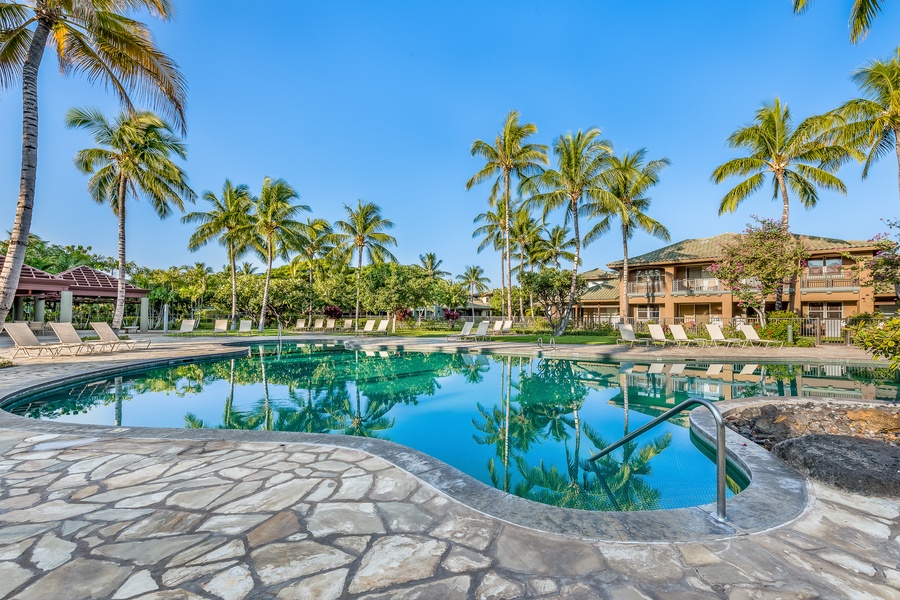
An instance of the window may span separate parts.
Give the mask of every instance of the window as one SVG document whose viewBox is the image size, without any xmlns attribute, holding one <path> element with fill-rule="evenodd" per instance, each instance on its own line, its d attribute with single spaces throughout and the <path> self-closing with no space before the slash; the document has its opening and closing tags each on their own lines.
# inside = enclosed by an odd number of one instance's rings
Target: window
<svg viewBox="0 0 900 600">
<path fill-rule="evenodd" d="M 686 267 L 685 272 L 685 279 L 706 279 L 711 278 L 714 276 L 704 267 Z"/>
<path fill-rule="evenodd" d="M 704 322 L 709 322 L 711 312 L 711 308 L 710 304 L 683 304 L 678 306 L 678 316 L 682 317 L 685 321 Z"/>
<path fill-rule="evenodd" d="M 660 309 L 659 305 L 651 304 L 649 305 L 639 305 L 634 307 L 634 316 L 639 320 L 658 320 L 660 317 Z"/>
<path fill-rule="evenodd" d="M 819 258 L 817 259 L 811 259 L 807 261 L 808 273 L 809 276 L 819 276 L 840 275 L 842 272 L 842 258 Z"/>
<path fill-rule="evenodd" d="M 839 302 L 820 302 L 816 303 L 808 303 L 806 307 L 807 309 L 807 317 L 812 318 L 839 319 L 843 317 L 843 304 Z"/>
</svg>

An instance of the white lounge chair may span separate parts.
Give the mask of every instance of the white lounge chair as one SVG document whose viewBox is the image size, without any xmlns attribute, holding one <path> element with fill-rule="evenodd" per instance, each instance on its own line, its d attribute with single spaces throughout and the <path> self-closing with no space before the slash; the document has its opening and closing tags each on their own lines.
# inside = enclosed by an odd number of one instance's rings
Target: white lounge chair
<svg viewBox="0 0 900 600">
<path fill-rule="evenodd" d="M 621 340 L 617 340 L 617 344 L 622 343 L 630 343 L 632 347 L 636 344 L 643 344 L 648 345 L 652 340 L 645 338 L 637 338 L 634 332 L 632 324 L 619 323 L 618 326 L 621 336 Z"/>
<path fill-rule="evenodd" d="M 20 323 L 5 323 L 3 328 L 14 342 L 15 348 L 12 358 L 16 357 L 21 351 L 26 357 L 39 356 L 44 353 L 54 356 L 58 355 L 60 351 L 65 349 L 71 354 L 76 354 L 82 344 L 48 344 L 40 342 L 34 334 L 26 322 Z"/>
<path fill-rule="evenodd" d="M 712 344 L 717 346 L 723 344 L 727 347 L 737 344 L 739 346 L 743 346 L 746 344 L 746 340 L 742 340 L 738 338 L 726 338 L 718 325 L 706 323 L 705 326 L 710 336 Z"/>
<path fill-rule="evenodd" d="M 475 332 L 465 336 L 466 339 L 470 338 L 476 342 L 479 338 L 486 340 L 487 338 L 487 334 L 490 323 L 489 321 L 482 321 L 478 326 Z"/>
<path fill-rule="evenodd" d="M 387 328 L 390 323 L 390 319 L 383 319 L 379 324 L 377 329 L 372 333 L 375 335 L 383 335 L 387 336 L 388 334 Z"/>
<path fill-rule="evenodd" d="M 344 319 L 343 325 L 342 327 L 342 331 L 349 331 L 353 326 L 353 319 Z"/>
<path fill-rule="evenodd" d="M 743 324 L 739 329 L 746 339 L 746 343 L 752 346 L 754 345 L 767 346 L 778 344 L 778 347 L 783 347 L 784 342 L 779 340 L 775 340 L 761 339 L 755 329 L 750 324 Z"/>
<path fill-rule="evenodd" d="M 295 331 L 303 331 L 307 329 L 306 322 L 308 321 L 304 318 L 300 318 L 302 319 L 297 319 L 295 327 Z"/>
<path fill-rule="evenodd" d="M 184 319 L 181 323 L 181 327 L 177 333 L 180 335 L 191 335 L 196 327 L 197 321 L 194 319 Z"/>
<path fill-rule="evenodd" d="M 505 320 L 499 334 L 503 335 L 510 334 L 512 331 L 514 320 Z"/>
<path fill-rule="evenodd" d="M 358 333 L 365 334 L 369 334 L 374 331 L 375 321 L 374 319 L 368 319 L 363 329 Z"/>
<path fill-rule="evenodd" d="M 336 326 L 336 319 L 328 319 L 325 326 L 325 330 L 334 330 Z"/>
<path fill-rule="evenodd" d="M 213 336 L 218 334 L 227 335 L 229 323 L 229 319 L 216 319 L 214 323 L 214 327 L 212 332 Z"/>
<path fill-rule="evenodd" d="M 314 330 L 323 330 L 324 326 L 324 319 L 319 318 L 321 319 L 316 319 L 316 320 L 313 327 L 311 328 Z"/>
<path fill-rule="evenodd" d="M 688 345 L 695 344 L 698 346 L 703 346 L 707 345 L 707 340 L 700 338 L 688 338 L 682 325 L 678 324 L 674 324 L 669 326 L 670 331 L 677 345 Z"/>
<path fill-rule="evenodd" d="M 81 353 L 90 354 L 95 350 L 104 351 L 110 351 L 115 347 L 113 343 L 101 340 L 84 341 L 71 323 L 59 323 L 51 322 L 50 326 L 60 343 L 66 345 L 74 345 L 79 346 L 75 354 Z"/>
<path fill-rule="evenodd" d="M 252 335 L 252 320 L 240 320 L 239 324 L 238 335 L 243 334 Z"/>
<path fill-rule="evenodd" d="M 134 350 L 139 344 L 146 344 L 143 348 L 148 348 L 150 344 L 150 340 L 124 340 L 120 338 L 107 322 L 91 322 L 90 324 L 101 340 L 113 344 L 112 350 L 118 350 L 121 346 L 128 350 Z"/>
<path fill-rule="evenodd" d="M 474 325 L 474 322 L 468 321 L 463 324 L 462 330 L 458 333 L 450 334 L 447 336 L 447 340 L 451 342 L 451 338 L 455 338 L 457 340 L 464 338 L 470 334 L 472 329 Z"/>
<path fill-rule="evenodd" d="M 494 323 L 493 327 L 491 330 L 491 334 L 494 335 L 500 335 L 501 332 L 504 324 L 504 320 L 499 320 L 495 322 Z"/>
<path fill-rule="evenodd" d="M 677 345 L 675 340 L 666 338 L 662 326 L 658 324 L 648 324 L 648 329 L 650 333 L 652 343 L 666 345 L 670 344 Z"/>
</svg>

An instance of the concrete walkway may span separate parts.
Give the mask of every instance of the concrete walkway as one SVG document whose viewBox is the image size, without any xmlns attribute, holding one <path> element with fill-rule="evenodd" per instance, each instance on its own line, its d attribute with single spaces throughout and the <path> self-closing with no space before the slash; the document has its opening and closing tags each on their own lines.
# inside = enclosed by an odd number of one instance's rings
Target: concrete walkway
<svg viewBox="0 0 900 600">
<path fill-rule="evenodd" d="M 76 433 L 35 433 L 39 425 L 20 421 L 0 432 L 0 598 L 306 598 L 320 600 L 338 598 L 605 598 L 621 600 L 648 598 L 853 598 L 900 599 L 900 507 L 896 501 L 855 496 L 812 483 L 808 511 L 791 523 L 762 533 L 694 543 L 617 543 L 547 534 L 512 525 L 465 507 L 403 470 L 367 453 L 329 445 L 286 442 L 132 438 L 124 428 L 83 427 Z M 60 378 L 139 362 L 234 351 L 209 338 L 157 338 L 147 352 L 52 359 L 17 359 L 17 367 L 0 370 L 0 395 Z M 626 351 L 624 355 L 673 359 L 671 349 Z M 400 340 L 404 346 L 448 346 L 443 340 Z"/>
</svg>

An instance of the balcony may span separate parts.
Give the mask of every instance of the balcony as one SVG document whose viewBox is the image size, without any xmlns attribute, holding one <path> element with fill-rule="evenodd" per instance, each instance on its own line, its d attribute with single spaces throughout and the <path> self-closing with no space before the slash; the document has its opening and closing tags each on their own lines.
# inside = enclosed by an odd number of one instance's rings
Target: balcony
<svg viewBox="0 0 900 600">
<path fill-rule="evenodd" d="M 666 290 L 664 281 L 661 279 L 656 280 L 629 281 L 627 284 L 627 293 L 637 295 L 664 295 Z"/>
<path fill-rule="evenodd" d="M 700 294 L 722 292 L 728 291 L 718 278 L 697 278 L 695 279 L 677 279 L 672 282 L 672 293 L 691 294 Z"/>
<path fill-rule="evenodd" d="M 842 272 L 820 274 L 807 272 L 801 277 L 799 286 L 802 291 L 824 291 L 838 289 L 855 289 L 859 287 L 859 279 L 852 271 L 840 271 Z"/>
</svg>

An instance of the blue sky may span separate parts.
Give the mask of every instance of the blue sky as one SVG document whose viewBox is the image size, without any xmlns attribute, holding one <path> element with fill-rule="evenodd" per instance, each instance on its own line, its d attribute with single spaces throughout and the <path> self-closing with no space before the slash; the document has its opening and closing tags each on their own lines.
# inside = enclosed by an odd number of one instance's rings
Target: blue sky
<svg viewBox="0 0 900 600">
<path fill-rule="evenodd" d="M 752 214 L 777 218 L 781 207 L 762 191 L 732 215 L 717 217 L 718 202 L 730 186 L 709 183 L 711 169 L 735 155 L 723 142 L 731 131 L 751 120 L 760 103 L 779 95 L 798 119 L 833 108 L 857 94 L 848 73 L 874 58 L 887 58 L 899 43 L 900 8 L 889 3 L 867 39 L 854 47 L 848 40 L 849 0 L 816 1 L 804 17 L 793 16 L 789 0 L 664 2 L 321 2 L 261 0 L 251 3 L 223 0 L 211 3 L 183 0 L 174 23 L 152 23 L 159 45 L 179 63 L 189 83 L 187 171 L 195 191 L 220 190 L 226 177 L 258 191 L 264 176 L 283 177 L 296 187 L 315 215 L 334 221 L 358 198 L 378 203 L 396 224 L 397 258 L 414 263 L 423 252 L 436 252 L 455 276 L 468 264 L 480 264 L 499 286 L 499 257 L 491 252 L 476 254 L 472 218 L 486 209 L 487 185 L 466 192 L 464 183 L 482 164 L 468 153 L 474 138 L 493 139 L 510 108 L 538 126 L 537 142 L 549 144 L 561 133 L 598 126 L 619 152 L 645 147 L 650 158 L 666 156 L 672 161 L 654 192 L 651 214 L 670 229 L 673 241 L 741 230 Z M 39 166 L 33 232 L 55 243 L 92 245 L 97 252 L 116 253 L 116 221 L 107 207 L 95 205 L 86 194 L 86 178 L 71 165 L 74 152 L 92 144 L 86 133 L 64 129 L 62 116 L 70 106 L 97 106 L 113 115 L 119 105 L 106 91 L 80 77 L 62 78 L 48 53 L 41 69 Z M 897 165 L 889 155 L 861 182 L 859 166 L 849 165 L 839 173 L 850 189 L 847 197 L 824 192 L 815 211 L 792 205 L 791 224 L 795 232 L 863 240 L 884 229 L 879 218 L 898 216 Z M 174 217 L 160 222 L 145 202 L 138 202 L 128 214 L 128 258 L 158 268 L 203 261 L 217 269 L 226 262 L 224 250 L 214 245 L 194 254 L 185 249 L 191 229 Z M 21 96 L 18 87 L 0 95 L 0 226 L 12 227 L 20 164 Z M 612 233 L 585 249 L 586 269 L 621 258 L 621 237 Z M 638 233 L 630 245 L 631 256 L 660 247 L 659 241 Z"/>
</svg>

